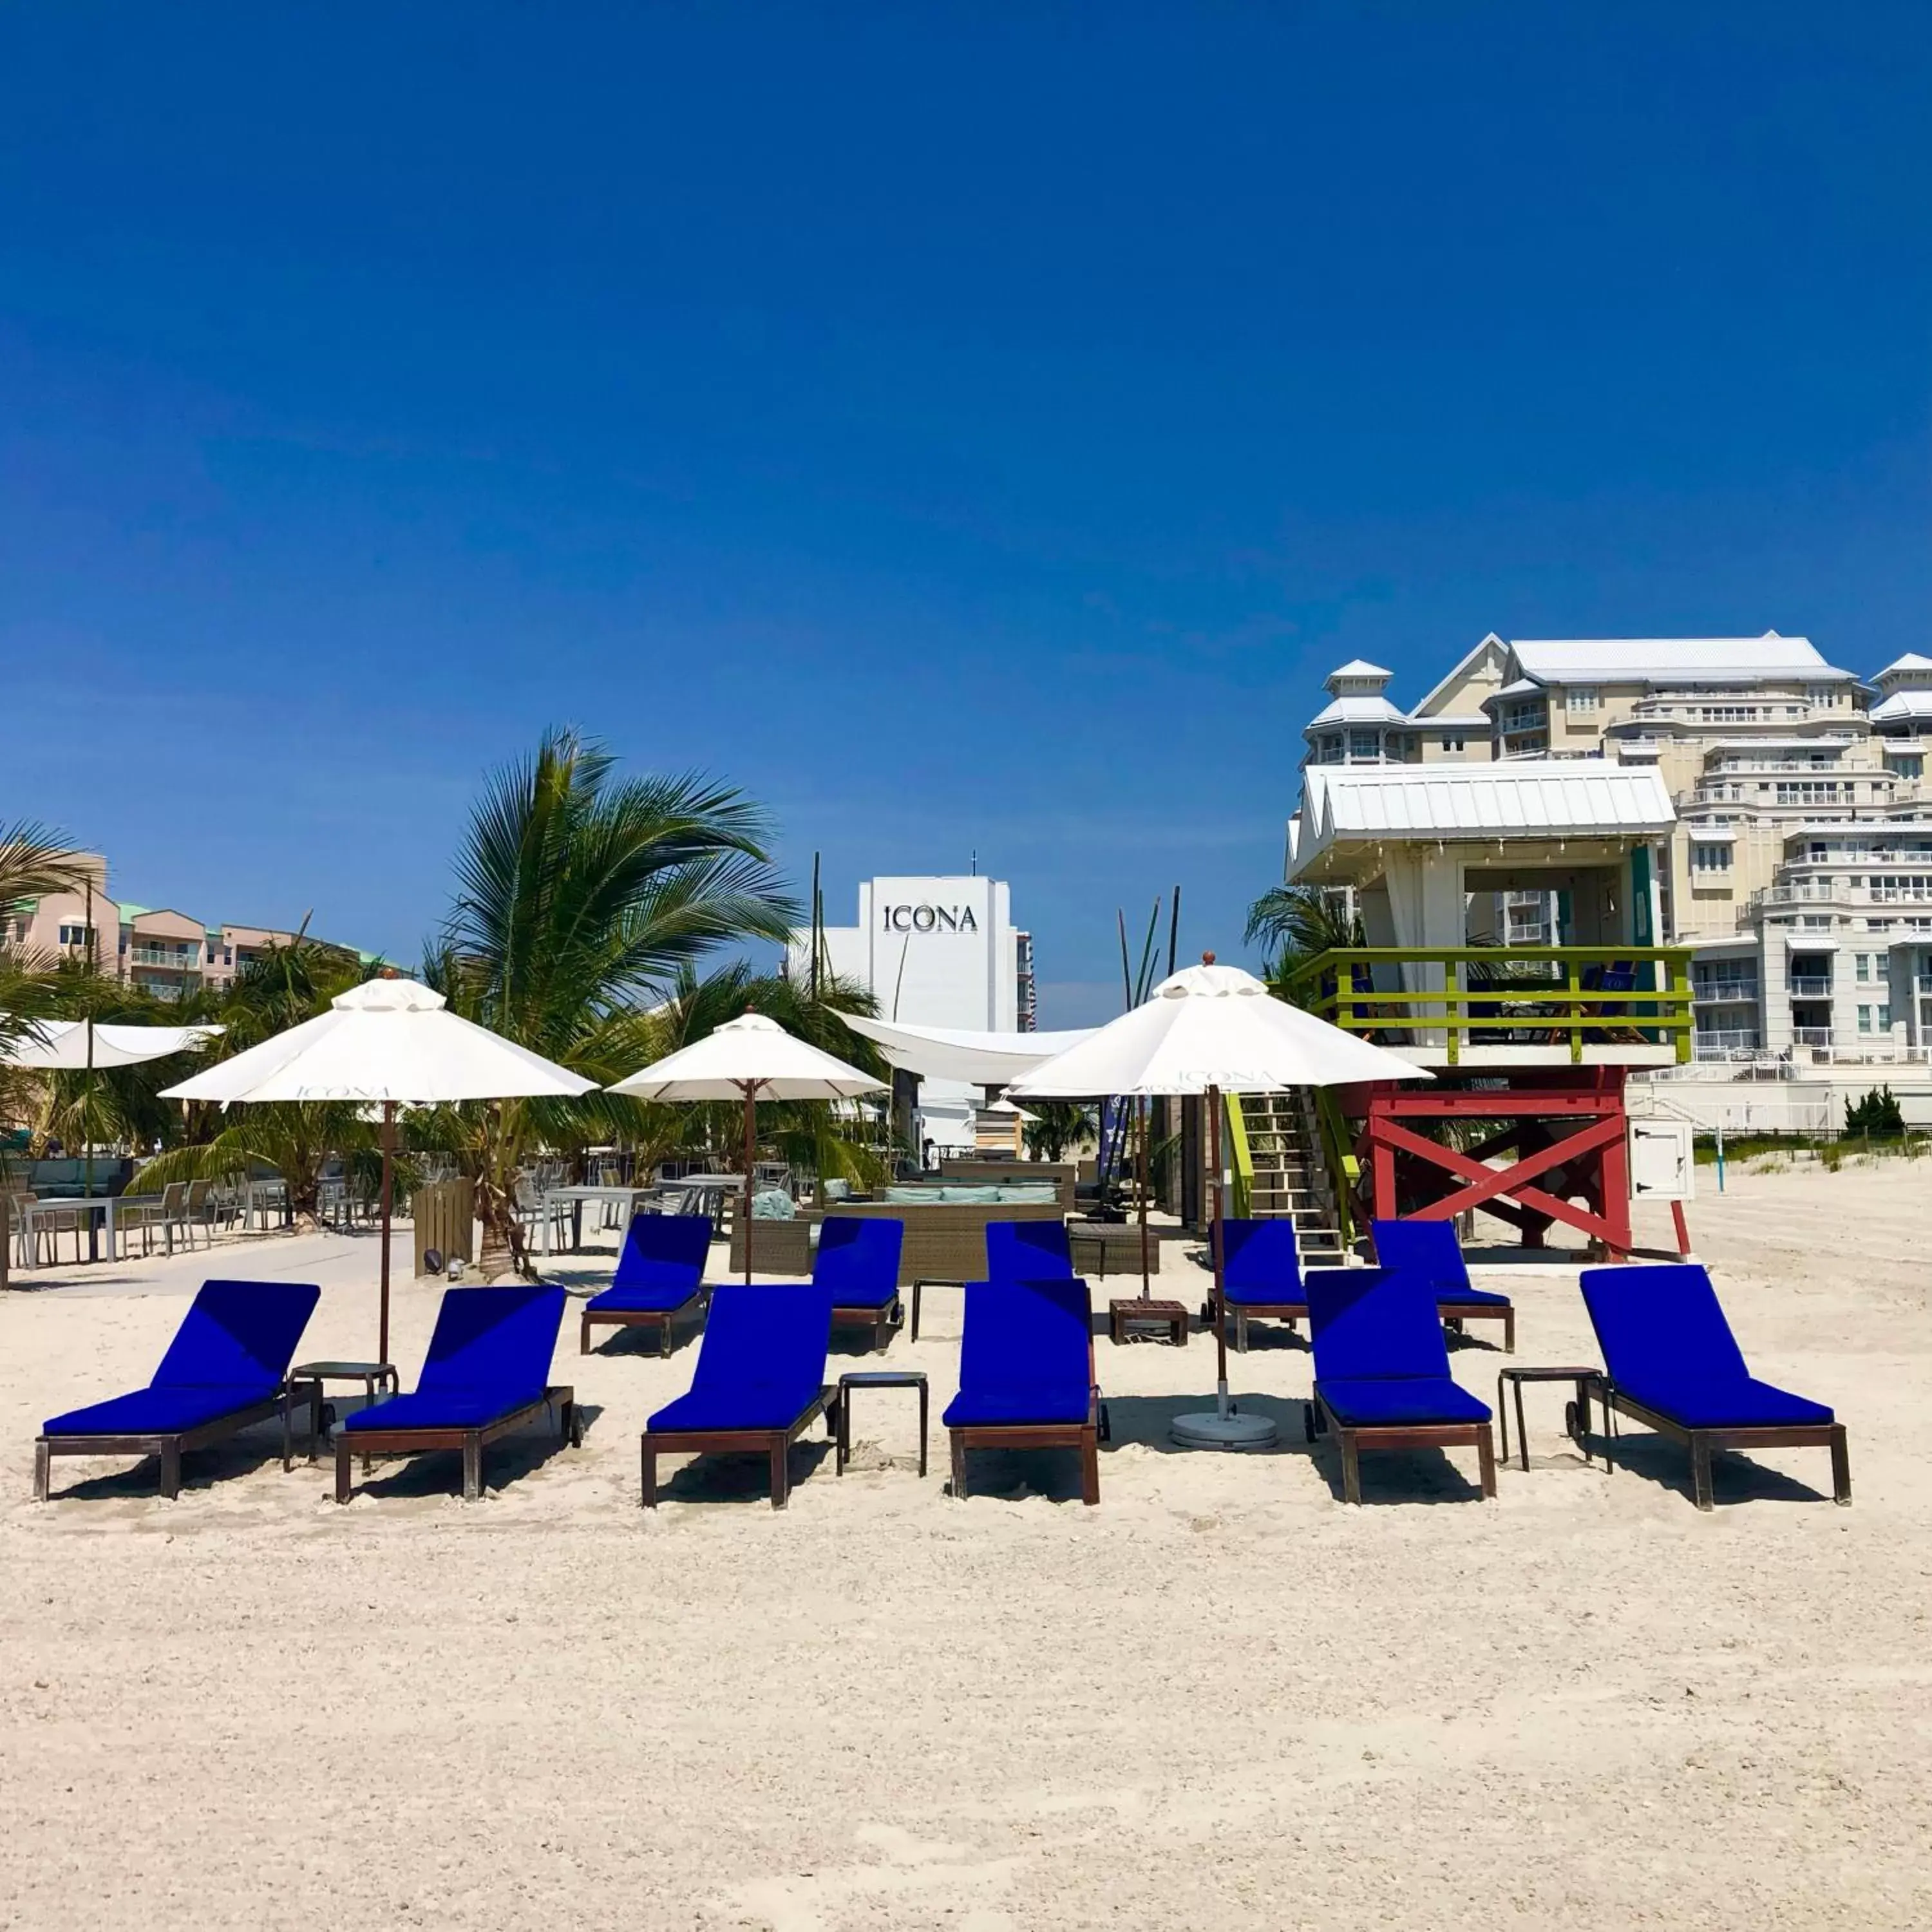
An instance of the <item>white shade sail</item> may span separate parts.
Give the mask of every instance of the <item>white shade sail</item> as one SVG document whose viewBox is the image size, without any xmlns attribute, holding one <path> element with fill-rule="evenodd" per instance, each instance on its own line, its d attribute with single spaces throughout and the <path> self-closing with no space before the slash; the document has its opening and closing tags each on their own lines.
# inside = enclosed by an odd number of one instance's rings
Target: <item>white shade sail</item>
<svg viewBox="0 0 1932 1932">
<path fill-rule="evenodd" d="M 223 1102 L 354 1101 L 433 1104 L 524 1096 L 575 1097 L 592 1090 L 596 1084 L 447 1010 L 443 996 L 411 980 L 388 978 L 370 980 L 334 998 L 328 1012 L 165 1090 L 161 1097 Z"/>
<path fill-rule="evenodd" d="M 1205 962 L 1179 971 L 1160 983 L 1146 1002 L 1095 1031 L 1088 1039 L 1010 1083 L 1007 1096 L 1016 1100 L 1202 1094 L 1212 1087 L 1229 1095 L 1278 1091 L 1298 1087 L 1433 1077 L 1406 1060 L 1273 997 L 1260 980 L 1241 969 Z"/>
<path fill-rule="evenodd" d="M 142 1064 L 178 1053 L 196 1050 L 224 1030 L 218 1025 L 158 1027 L 93 1023 L 92 1065 L 97 1071 Z M 0 1049 L 0 1064 L 32 1070 L 84 1070 L 90 1065 L 88 1021 L 47 1021 L 28 1022 L 23 1037 Z"/>
<path fill-rule="evenodd" d="M 844 1099 L 884 1090 L 884 1083 L 793 1036 L 762 1014 L 748 1013 L 719 1026 L 711 1034 L 661 1059 L 610 1088 L 612 1092 L 658 1102 L 738 1101 L 752 1094 L 760 1100 L 818 1100 Z"/>
<path fill-rule="evenodd" d="M 1091 1029 L 1044 1033 L 992 1032 L 934 1028 L 855 1016 L 841 1016 L 850 1030 L 875 1042 L 891 1064 L 922 1077 L 1000 1088 L 1090 1036 Z"/>
</svg>

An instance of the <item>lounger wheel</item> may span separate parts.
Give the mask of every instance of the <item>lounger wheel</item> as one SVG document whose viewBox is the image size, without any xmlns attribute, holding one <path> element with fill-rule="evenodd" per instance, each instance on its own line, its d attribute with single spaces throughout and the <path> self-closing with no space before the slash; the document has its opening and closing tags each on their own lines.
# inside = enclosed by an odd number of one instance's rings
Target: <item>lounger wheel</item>
<svg viewBox="0 0 1932 1932">
<path fill-rule="evenodd" d="M 1096 1430 L 1097 1440 L 1102 1443 L 1110 1443 L 1112 1439 L 1110 1414 L 1107 1405 L 1103 1402 L 1100 1406 Z"/>
<path fill-rule="evenodd" d="M 1580 1405 L 1574 1399 L 1566 1402 L 1564 1414 L 1564 1424 L 1566 1434 L 1571 1441 L 1581 1448 L 1584 1444 L 1586 1432 L 1583 1420 L 1580 1413 Z"/>
<path fill-rule="evenodd" d="M 1210 1301 L 1204 1301 L 1200 1309 L 1200 1318 L 1204 1330 L 1212 1328 L 1213 1324 L 1213 1307 Z"/>
</svg>

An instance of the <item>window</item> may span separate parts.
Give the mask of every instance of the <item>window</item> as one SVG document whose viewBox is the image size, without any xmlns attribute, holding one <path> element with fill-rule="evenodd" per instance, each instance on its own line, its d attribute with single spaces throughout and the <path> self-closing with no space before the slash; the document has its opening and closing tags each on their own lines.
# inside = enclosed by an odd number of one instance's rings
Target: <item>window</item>
<svg viewBox="0 0 1932 1932">
<path fill-rule="evenodd" d="M 1882 1032 L 1889 1032 L 1892 1024 L 1891 1008 L 1888 1003 L 1880 1002 L 1875 1008 L 1876 1024 L 1876 1030 Z"/>
<path fill-rule="evenodd" d="M 1832 925 L 1832 916 L 1828 914 L 1803 915 L 1798 922 L 1800 929 L 1810 931 L 1828 931 Z"/>
<path fill-rule="evenodd" d="M 1546 703 L 1542 699 L 1513 702 L 1502 707 L 1499 719 L 1501 728 L 1506 734 L 1543 728 L 1546 721 Z"/>
<path fill-rule="evenodd" d="M 1600 709 L 1600 695 L 1598 686 L 1576 686 L 1568 688 L 1565 694 L 1566 711 L 1571 715 L 1594 713 Z"/>
<path fill-rule="evenodd" d="M 58 928 L 58 943 L 63 946 L 82 946 L 88 944 L 93 938 L 92 929 L 83 924 L 63 924 Z"/>
<path fill-rule="evenodd" d="M 1856 980 L 1861 982 L 1866 982 L 1870 979 L 1871 955 L 1860 953 L 1855 956 L 1855 974 Z"/>
<path fill-rule="evenodd" d="M 1462 736 L 1444 734 L 1441 740 L 1441 746 L 1443 752 L 1460 754 L 1465 750 L 1465 739 Z"/>
<path fill-rule="evenodd" d="M 1729 843 L 1706 843 L 1694 842 L 1691 848 L 1691 861 L 1694 871 L 1700 872 L 1728 872 L 1731 866 L 1732 851 Z"/>
<path fill-rule="evenodd" d="M 1923 754 L 1887 753 L 1884 755 L 1884 764 L 1886 770 L 1900 777 L 1917 778 L 1923 776 Z"/>
<path fill-rule="evenodd" d="M 1349 733 L 1349 754 L 1352 758 L 1373 760 L 1380 757 L 1382 747 L 1381 736 L 1377 731 L 1356 730 Z"/>
<path fill-rule="evenodd" d="M 1808 703 L 1815 708 L 1829 709 L 1836 707 L 1838 694 L 1835 686 L 1814 685 L 1808 687 L 1806 694 Z"/>
<path fill-rule="evenodd" d="M 1778 782 L 1774 788 L 1775 802 L 1780 805 L 1837 804 L 1841 786 L 1835 781 L 1789 781 Z"/>
<path fill-rule="evenodd" d="M 1869 1005 L 1860 1004 L 1857 1009 L 1857 1028 L 1860 1034 L 1870 1034 L 1872 1031 L 1872 1009 Z"/>
</svg>

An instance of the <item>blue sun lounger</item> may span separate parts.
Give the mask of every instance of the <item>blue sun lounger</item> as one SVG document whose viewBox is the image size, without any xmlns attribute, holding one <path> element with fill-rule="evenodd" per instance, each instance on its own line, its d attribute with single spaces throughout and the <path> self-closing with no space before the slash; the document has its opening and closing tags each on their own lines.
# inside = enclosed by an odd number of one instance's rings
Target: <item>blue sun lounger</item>
<svg viewBox="0 0 1932 1932">
<path fill-rule="evenodd" d="M 1377 1219 L 1370 1224 L 1377 1262 L 1384 1268 L 1420 1275 L 1430 1283 L 1444 1325 L 1456 1330 L 1469 1320 L 1499 1320 L 1504 1325 L 1504 1352 L 1514 1353 L 1514 1310 L 1508 1295 L 1474 1288 L 1452 1223 L 1444 1220 Z"/>
<path fill-rule="evenodd" d="M 903 1220 L 839 1215 L 829 1215 L 820 1225 L 811 1278 L 815 1286 L 830 1290 L 833 1326 L 871 1326 L 874 1351 L 884 1353 L 905 1316 L 898 1290 L 898 1274 L 904 1232 Z"/>
<path fill-rule="evenodd" d="M 1070 1236 L 1064 1222 L 1058 1220 L 988 1221 L 984 1233 L 988 1281 L 1072 1279 L 1073 1276 Z M 972 1284 L 963 1279 L 924 1277 L 914 1282 L 910 1340 L 918 1340 L 922 1288 L 928 1285 L 966 1288 Z"/>
<path fill-rule="evenodd" d="M 1082 1502 L 1089 1505 L 1099 1502 L 1097 1445 L 1105 1424 L 1095 1376 L 1090 1295 L 1083 1279 L 1049 1279 L 968 1283 L 958 1391 L 944 1414 L 941 1424 L 950 1432 L 953 1496 L 968 1496 L 968 1453 L 974 1448 L 1074 1448 L 1082 1455 Z"/>
<path fill-rule="evenodd" d="M 1384 1269 L 1312 1270 L 1307 1283 L 1315 1369 L 1312 1402 L 1306 1407 L 1305 1429 L 1310 1442 L 1322 1426 L 1333 1430 L 1341 1451 L 1345 1501 L 1360 1504 L 1359 1451 L 1363 1449 L 1474 1447 L 1478 1450 L 1481 1492 L 1486 1498 L 1496 1494 L 1490 1408 L 1452 1380 L 1444 1334 L 1430 1283 L 1418 1276 Z"/>
<path fill-rule="evenodd" d="M 772 1505 L 782 1509 L 789 1498 L 789 1446 L 821 1414 L 836 1438 L 838 1390 L 824 1382 L 832 1318 L 832 1290 L 817 1284 L 721 1285 L 714 1292 L 691 1390 L 652 1415 L 641 1438 L 642 1507 L 655 1508 L 658 1499 L 657 1458 L 664 1454 L 761 1453 L 770 1456 Z"/>
<path fill-rule="evenodd" d="M 1846 1432 L 1832 1408 L 1752 1377 L 1705 1268 L 1694 1264 L 1600 1267 L 1582 1272 L 1581 1288 L 1607 1368 L 1598 1387 L 1610 1412 L 1622 1414 L 1688 1447 L 1690 1454 L 1695 1503 L 1702 1510 L 1713 1508 L 1711 1460 L 1714 1450 L 1823 1445 L 1832 1452 L 1834 1501 L 1846 1505 L 1851 1498 Z"/>
<path fill-rule="evenodd" d="M 1247 1347 L 1247 1325 L 1250 1318 L 1283 1318 L 1291 1325 L 1308 1316 L 1307 1303 L 1294 1223 L 1291 1219 L 1234 1219 L 1222 1221 L 1222 1279 L 1227 1316 L 1232 1319 L 1235 1349 L 1244 1353 Z M 1212 1325 L 1212 1303 L 1204 1313 L 1204 1322 Z"/>
<path fill-rule="evenodd" d="M 581 1441 L 580 1423 L 572 1387 L 548 1384 L 548 1378 L 564 1312 L 565 1292 L 556 1287 L 508 1286 L 449 1288 L 443 1297 L 416 1390 L 349 1414 L 337 1436 L 334 1498 L 340 1504 L 350 1501 L 351 1456 L 406 1456 L 450 1448 L 462 1451 L 464 1497 L 475 1501 L 482 1493 L 482 1449 L 554 1405 L 558 1408 L 560 1433 L 574 1445 Z"/>
<path fill-rule="evenodd" d="M 709 1216 L 690 1214 L 640 1214 L 632 1217 L 610 1286 L 589 1300 L 581 1313 L 580 1354 L 590 1352 L 592 1326 L 656 1328 L 659 1354 L 670 1354 L 674 1324 L 677 1317 L 700 1303 L 704 1292 L 703 1276 L 714 1230 Z"/>
<path fill-rule="evenodd" d="M 221 1440 L 278 1412 L 283 1415 L 284 1469 L 292 1466 L 292 1393 L 286 1377 L 292 1357 L 320 1296 L 313 1285 L 220 1280 L 203 1283 L 147 1388 L 50 1418 L 36 1442 L 34 1496 L 46 1501 L 53 1456 L 159 1456 L 162 1496 L 178 1496 L 182 1453 Z"/>
</svg>

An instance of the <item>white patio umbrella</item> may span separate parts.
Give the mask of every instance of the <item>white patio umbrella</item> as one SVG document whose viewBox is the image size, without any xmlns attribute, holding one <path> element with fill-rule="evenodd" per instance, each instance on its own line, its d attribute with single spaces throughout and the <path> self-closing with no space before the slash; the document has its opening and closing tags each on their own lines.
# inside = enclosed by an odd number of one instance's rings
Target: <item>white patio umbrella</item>
<svg viewBox="0 0 1932 1932">
<path fill-rule="evenodd" d="M 215 1024 L 160 1027 L 52 1019 L 22 1022 L 22 1031 L 9 1043 L 0 1044 L 0 1065 L 35 1071 L 82 1071 L 91 1076 L 97 1071 L 125 1067 L 200 1048 L 225 1030 Z M 91 1138 L 86 1144 L 82 1201 L 92 1199 L 93 1154 Z M 90 1260 L 95 1258 L 98 1232 L 91 1212 L 87 1215 Z M 0 1286 L 7 1279 L 4 1229 L 0 1229 Z"/>
<path fill-rule="evenodd" d="M 1223 1283 L 1225 1202 L 1220 1132 L 1222 1095 L 1284 1091 L 1294 1088 L 1434 1077 L 1405 1060 L 1273 997 L 1262 982 L 1240 968 L 1217 965 L 1209 952 L 1199 965 L 1181 970 L 1159 984 L 1148 1000 L 1008 1086 L 1014 1100 L 1202 1095 L 1207 1101 L 1214 1209 L 1211 1240 L 1217 1349 L 1216 1410 L 1181 1415 L 1172 1425 L 1175 1439 L 1188 1446 L 1238 1448 L 1263 1448 L 1274 1438 L 1274 1424 L 1265 1418 L 1237 1414 L 1228 1399 Z"/>
<path fill-rule="evenodd" d="M 751 1217 L 758 1100 L 836 1100 L 884 1090 L 885 1083 L 802 1041 L 761 1014 L 748 1012 L 611 1086 L 610 1091 L 657 1102 L 712 1102 L 742 1100 L 744 1111 L 744 1268 L 748 1284 L 752 1274 Z"/>
<path fill-rule="evenodd" d="M 382 1148 L 380 1359 L 388 1360 L 389 1249 L 395 1114 L 398 1105 L 430 1105 L 517 1097 L 578 1097 L 596 1084 L 448 1010 L 442 995 L 412 980 L 384 976 L 366 982 L 334 998 L 331 1010 L 164 1091 L 160 1097 L 232 1103 L 341 1101 L 382 1105 Z"/>
</svg>

